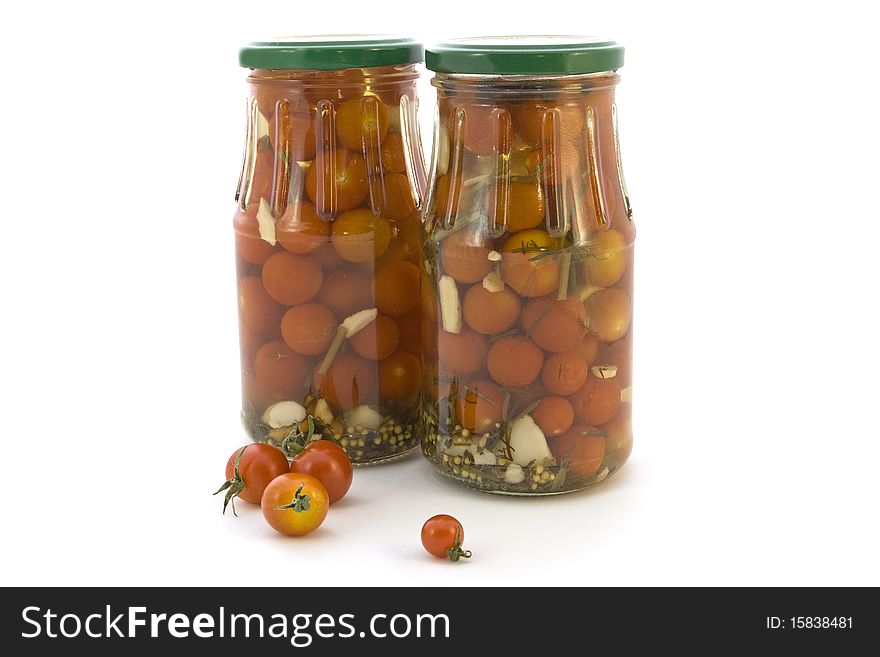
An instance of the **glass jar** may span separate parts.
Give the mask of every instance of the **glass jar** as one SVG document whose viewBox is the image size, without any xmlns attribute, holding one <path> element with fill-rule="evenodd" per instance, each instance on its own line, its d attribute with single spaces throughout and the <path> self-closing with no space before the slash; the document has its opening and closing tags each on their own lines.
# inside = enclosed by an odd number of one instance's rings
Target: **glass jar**
<svg viewBox="0 0 880 657">
<path fill-rule="evenodd" d="M 250 68 L 244 155 L 236 198 L 235 228 L 244 427 L 252 439 L 277 445 L 292 454 L 311 436 L 322 436 L 343 446 L 354 464 L 376 462 L 401 455 L 420 444 L 419 406 L 421 386 L 420 214 L 426 181 L 417 121 L 416 66 L 424 58 L 422 45 L 407 39 L 332 36 L 251 43 L 240 51 L 240 65 Z"/>
<path fill-rule="evenodd" d="M 632 304 L 634 226 L 620 160 L 614 91 L 624 51 L 617 43 L 585 37 L 500 37 L 449 41 L 427 50 L 427 67 L 435 72 L 438 103 L 425 223 L 423 309 L 426 325 L 423 333 L 426 385 L 422 450 L 439 472 L 466 485 L 489 492 L 523 495 L 544 495 L 574 491 L 599 482 L 621 467 L 631 452 Z"/>
</svg>

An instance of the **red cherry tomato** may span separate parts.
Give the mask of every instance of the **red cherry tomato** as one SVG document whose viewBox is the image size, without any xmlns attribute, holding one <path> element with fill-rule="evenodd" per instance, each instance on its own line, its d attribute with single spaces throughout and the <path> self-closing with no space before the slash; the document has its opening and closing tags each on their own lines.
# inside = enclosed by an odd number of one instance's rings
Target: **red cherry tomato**
<svg viewBox="0 0 880 657">
<path fill-rule="evenodd" d="M 435 557 L 452 561 L 459 561 L 462 557 L 469 558 L 473 555 L 469 550 L 462 550 L 461 546 L 464 538 L 463 528 L 460 522 L 452 516 L 440 514 L 429 518 L 422 527 L 421 538 L 424 548 Z"/>
<path fill-rule="evenodd" d="M 289 471 L 289 466 L 286 456 L 278 449 L 262 442 L 243 446 L 232 454 L 227 462 L 225 474 L 228 480 L 214 494 L 226 491 L 223 508 L 223 513 L 231 502 L 235 514 L 234 498 L 238 497 L 250 503 L 259 504 L 267 485 L 278 476 Z"/>
<path fill-rule="evenodd" d="M 305 447 L 293 460 L 290 466 L 290 472 L 310 475 L 318 479 L 326 488 L 329 498 L 329 503 L 332 504 L 343 498 L 351 486 L 353 474 L 351 462 L 343 449 L 333 442 L 326 440 L 319 440 L 308 443 Z"/>
</svg>

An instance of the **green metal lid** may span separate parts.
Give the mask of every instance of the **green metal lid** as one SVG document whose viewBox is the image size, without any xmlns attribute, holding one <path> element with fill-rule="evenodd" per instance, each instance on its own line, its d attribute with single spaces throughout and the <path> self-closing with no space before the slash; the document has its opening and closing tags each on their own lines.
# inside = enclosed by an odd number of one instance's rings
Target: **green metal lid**
<svg viewBox="0 0 880 657">
<path fill-rule="evenodd" d="M 587 36 L 497 36 L 455 39 L 439 43 L 426 49 L 426 64 L 428 69 L 442 73 L 523 75 L 536 74 L 584 74 L 615 70 L 623 65 L 624 48 L 615 42 L 607 39 Z"/>
<path fill-rule="evenodd" d="M 315 70 L 339 70 L 351 68 L 365 68 L 419 63 L 423 61 L 424 49 L 422 44 L 411 39 L 382 35 L 318 35 L 282 37 L 271 41 L 252 42 L 239 50 L 239 61 L 241 66 L 249 68 Z"/>
</svg>

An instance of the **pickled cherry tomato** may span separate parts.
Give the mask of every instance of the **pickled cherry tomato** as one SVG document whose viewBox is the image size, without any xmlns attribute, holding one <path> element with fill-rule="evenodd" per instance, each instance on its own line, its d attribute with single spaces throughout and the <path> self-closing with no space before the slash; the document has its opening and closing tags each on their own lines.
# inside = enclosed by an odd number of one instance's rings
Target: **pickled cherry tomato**
<svg viewBox="0 0 880 657">
<path fill-rule="evenodd" d="M 236 251 L 247 263 L 261 265 L 275 252 L 275 247 L 264 240 L 260 238 L 258 223 L 256 217 L 238 212 L 234 220 Z M 249 211 L 257 206 L 253 204 L 249 207 Z"/>
<path fill-rule="evenodd" d="M 528 385 L 536 379 L 541 371 L 544 361 L 544 355 L 540 348 L 529 339 L 521 336 L 512 336 L 497 340 L 490 348 L 487 357 L 487 369 L 494 380 L 501 385 L 507 387 L 523 387 Z"/>
<path fill-rule="evenodd" d="M 306 176 L 305 187 L 309 199 L 322 211 L 330 212 L 333 207 L 333 200 L 335 196 L 335 211 L 342 212 L 358 207 L 369 195 L 369 185 L 366 164 L 361 156 L 338 148 L 326 161 L 315 160 L 310 167 Z M 319 179 L 322 184 L 319 189 Z"/>
<path fill-rule="evenodd" d="M 589 331 L 599 340 L 605 342 L 612 342 L 621 338 L 628 332 L 631 316 L 631 303 L 627 294 L 622 290 L 615 288 L 607 288 L 596 292 L 589 296 L 585 303 Z"/>
<path fill-rule="evenodd" d="M 362 272 L 350 267 L 345 267 L 328 272 L 324 278 L 323 284 L 317 296 L 316 301 L 328 307 L 338 318 L 343 319 L 356 312 L 375 306 L 372 283 L 369 277 Z"/>
<path fill-rule="evenodd" d="M 558 436 L 568 431 L 574 421 L 574 410 L 570 402 L 565 397 L 551 396 L 542 399 L 530 414 L 545 436 Z"/>
<path fill-rule="evenodd" d="M 382 206 L 385 215 L 391 220 L 402 220 L 412 215 L 415 210 L 415 199 L 408 179 L 404 174 L 386 173 L 383 177 L 384 202 Z"/>
<path fill-rule="evenodd" d="M 565 434 L 548 440 L 548 444 L 555 459 L 560 462 L 564 460 L 570 461 L 568 475 L 574 477 L 592 477 L 597 473 L 602 463 L 605 447 L 605 439 L 602 431 L 595 427 L 584 424 L 575 424 Z"/>
<path fill-rule="evenodd" d="M 381 155 L 381 159 L 384 169 L 393 173 L 404 173 L 406 168 L 406 155 L 401 134 L 397 132 L 389 132 L 382 142 Z"/>
<path fill-rule="evenodd" d="M 387 220 L 376 216 L 369 210 L 365 209 L 348 210 L 335 219 L 332 225 L 332 243 L 338 254 L 344 259 L 350 262 L 357 263 L 372 261 L 383 254 L 388 247 L 391 240 L 391 228 Z"/>
<path fill-rule="evenodd" d="M 471 195 L 462 189 L 461 182 L 461 176 L 459 176 L 453 189 L 449 189 L 453 185 L 451 173 L 439 177 L 436 185 L 435 196 L 435 209 L 438 216 L 444 219 L 450 218 L 454 219 L 460 212 L 466 212 L 470 209 L 472 202 Z"/>
<path fill-rule="evenodd" d="M 336 251 L 332 244 L 328 242 L 319 246 L 312 254 L 317 264 L 325 271 L 335 269 L 345 262 Z"/>
<path fill-rule="evenodd" d="M 587 332 L 586 323 L 586 313 L 583 303 L 572 296 L 559 301 L 553 295 L 531 300 L 525 304 L 521 317 L 521 326 L 538 346 L 552 352 L 561 352 L 573 349 L 583 339 Z"/>
<path fill-rule="evenodd" d="M 285 342 L 291 349 L 300 354 L 310 356 L 325 353 L 333 340 L 338 323 L 332 312 L 325 306 L 313 303 L 309 303 L 289 308 L 281 320 L 281 333 Z"/>
<path fill-rule="evenodd" d="M 489 191 L 489 206 L 492 213 L 488 219 L 499 225 L 505 225 L 507 230 L 511 232 L 517 232 L 537 227 L 545 218 L 544 194 L 541 186 L 535 182 L 511 182 L 508 188 L 506 208 L 505 214 L 505 200 L 503 190 L 497 185 L 492 186 Z"/>
<path fill-rule="evenodd" d="M 422 348 L 421 340 L 422 318 L 421 306 L 417 306 L 402 316 L 394 317 L 399 328 L 400 344 L 401 349 L 415 353 L 418 353 Z"/>
<path fill-rule="evenodd" d="M 596 362 L 600 344 L 592 335 L 588 334 L 572 349 L 578 353 L 585 359 L 588 368 Z"/>
<path fill-rule="evenodd" d="M 527 100 L 518 104 L 512 109 L 512 117 L 514 129 L 523 140 L 531 146 L 539 147 L 542 143 L 544 135 L 551 136 L 552 124 L 551 114 L 555 114 L 560 136 L 564 141 L 571 141 L 577 138 L 583 132 L 586 112 L 579 106 L 572 104 L 563 104 L 556 100 L 539 100 Z"/>
<path fill-rule="evenodd" d="M 578 418 L 589 424 L 602 424 L 613 418 L 620 406 L 620 385 L 616 378 L 606 379 L 601 379 L 590 374 L 585 384 L 570 399 Z"/>
<path fill-rule="evenodd" d="M 402 261 L 396 261 L 385 265 L 378 270 L 375 275 L 375 290 L 376 304 L 379 311 L 394 316 L 399 316 L 408 312 L 419 302 L 420 286 L 418 267 L 410 262 Z"/>
<path fill-rule="evenodd" d="M 439 332 L 438 341 L 439 360 L 451 376 L 464 375 L 476 373 L 482 368 L 487 352 L 487 344 L 484 337 L 467 328 L 462 328 L 461 333 L 457 334 L 444 331 Z"/>
<path fill-rule="evenodd" d="M 309 360 L 293 351 L 282 340 L 274 340 L 262 346 L 256 353 L 254 363 L 254 372 L 257 383 L 269 393 L 284 399 L 296 399 L 304 389 Z"/>
<path fill-rule="evenodd" d="M 349 150 L 359 152 L 365 148 L 377 147 L 387 134 L 389 126 L 388 110 L 384 103 L 375 96 L 365 96 L 348 100 L 338 106 L 335 117 L 336 129 L 336 136 L 340 143 Z"/>
<path fill-rule="evenodd" d="M 249 371 L 243 371 L 241 383 L 242 389 L 242 397 L 243 407 L 261 411 L 279 400 L 279 396 L 268 392 L 257 380 L 255 375 Z"/>
<path fill-rule="evenodd" d="M 421 384 L 421 365 L 419 359 L 412 354 L 404 352 L 399 352 L 379 362 L 378 369 L 378 380 L 379 396 L 381 400 L 393 400 L 400 401 L 408 399 L 417 392 Z"/>
<path fill-rule="evenodd" d="M 619 281 L 627 267 L 627 256 L 626 243 L 624 237 L 619 231 L 611 229 L 594 233 L 590 240 L 590 256 L 586 261 L 586 266 L 589 284 L 598 287 L 609 287 Z"/>
<path fill-rule="evenodd" d="M 616 376 L 622 388 L 629 386 L 632 382 L 632 350 L 631 333 L 623 338 L 617 340 L 611 343 L 603 343 L 599 349 L 594 362 L 599 365 L 614 365 L 617 369 Z"/>
<path fill-rule="evenodd" d="M 509 113 L 506 109 L 488 105 L 467 104 L 455 109 L 450 119 L 453 130 L 457 120 L 456 113 L 463 113 L 463 122 L 461 138 L 465 147 L 473 153 L 481 156 L 490 155 L 495 152 L 502 153 L 509 152 L 511 135 L 511 119 Z M 454 137 L 451 131 L 450 138 Z"/>
<path fill-rule="evenodd" d="M 456 416 L 463 427 L 478 433 L 490 432 L 496 429 L 496 424 L 501 422 L 503 407 L 503 390 L 490 380 L 480 380 L 462 387 L 455 399 Z"/>
<path fill-rule="evenodd" d="M 555 241 L 546 232 L 539 230 L 527 230 L 515 234 L 509 238 L 503 247 L 504 254 L 501 263 L 501 273 L 503 281 L 521 295 L 528 297 L 537 297 L 546 295 L 556 290 L 558 286 L 560 268 L 556 257 L 552 255 L 533 260 L 543 252 L 555 248 Z"/>
<path fill-rule="evenodd" d="M 547 358 L 542 369 L 542 381 L 545 389 L 554 394 L 565 396 L 573 394 L 582 388 L 587 379 L 589 366 L 583 355 L 574 350 L 569 352 L 554 353 Z"/>
<path fill-rule="evenodd" d="M 627 460 L 632 450 L 633 440 L 631 417 L 631 403 L 621 403 L 619 410 L 613 418 L 601 426 L 601 430 L 607 433 L 604 460 L 607 467 L 612 468 L 619 467 Z"/>
<path fill-rule="evenodd" d="M 479 333 L 489 335 L 503 332 L 514 325 L 520 313 L 521 304 L 518 296 L 507 288 L 497 292 L 491 292 L 485 289 L 481 283 L 474 283 L 465 294 L 463 302 L 463 314 L 464 320 L 471 328 Z"/>
<path fill-rule="evenodd" d="M 322 284 L 323 276 L 320 268 L 311 258 L 301 255 L 295 255 L 285 251 L 274 253 L 264 264 L 262 272 L 262 281 L 268 295 L 277 302 L 290 306 L 302 304 L 310 300 L 316 295 Z"/>
<path fill-rule="evenodd" d="M 316 138 L 315 125 L 317 113 L 313 108 L 296 107 L 290 115 L 289 133 L 290 155 L 292 161 L 307 161 L 315 158 L 317 142 Z M 270 121 L 270 139 L 274 139 L 273 125 Z"/>
<path fill-rule="evenodd" d="M 441 248 L 441 260 L 444 272 L 460 283 L 475 283 L 482 280 L 493 268 L 494 263 L 488 259 L 490 249 L 484 246 L 485 242 L 479 235 L 466 229 L 462 229 L 453 233 L 443 240 Z"/>
<path fill-rule="evenodd" d="M 289 205 L 284 214 L 276 223 L 276 236 L 279 243 L 288 251 L 298 254 L 308 254 L 315 250 L 321 245 L 329 242 L 329 228 L 328 223 L 320 219 L 313 204 L 306 202 Z"/>
<path fill-rule="evenodd" d="M 389 357 L 397 347 L 400 339 L 400 331 L 396 322 L 386 315 L 379 314 L 376 319 L 349 339 L 351 346 L 358 355 L 371 360 L 380 360 Z"/>
<path fill-rule="evenodd" d="M 313 384 L 318 393 L 333 405 L 344 410 L 349 410 L 363 403 L 369 403 L 371 393 L 375 385 L 374 376 L 374 366 L 368 361 L 358 356 L 348 353 L 341 353 L 336 355 L 327 373 L 323 375 L 319 372 L 319 368 L 315 368 L 313 376 Z"/>
<path fill-rule="evenodd" d="M 260 278 L 255 276 L 249 276 L 241 279 L 238 286 L 238 300 L 239 316 L 243 325 L 257 333 L 266 333 L 275 328 L 281 313 L 282 309 L 267 293 Z"/>
<path fill-rule="evenodd" d="M 258 149 L 255 162 L 249 201 L 248 204 L 248 214 L 252 213 L 250 208 L 254 208 L 253 212 L 255 217 L 256 210 L 259 206 L 259 200 L 263 197 L 268 203 L 271 199 L 275 176 L 274 172 L 275 168 L 275 152 L 271 147 Z"/>
</svg>

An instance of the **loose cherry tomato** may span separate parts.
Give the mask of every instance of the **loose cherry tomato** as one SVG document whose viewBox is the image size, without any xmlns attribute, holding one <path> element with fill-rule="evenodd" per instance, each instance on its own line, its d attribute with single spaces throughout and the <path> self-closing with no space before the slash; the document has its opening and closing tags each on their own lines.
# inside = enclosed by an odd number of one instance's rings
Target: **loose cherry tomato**
<svg viewBox="0 0 880 657">
<path fill-rule="evenodd" d="M 290 472 L 310 475 L 318 479 L 324 486 L 327 492 L 330 504 L 337 502 L 345 496 L 351 486 L 353 475 L 352 464 L 344 450 L 336 444 L 327 440 L 316 440 L 308 443 L 290 464 Z"/>
<path fill-rule="evenodd" d="M 427 520 L 421 529 L 421 540 L 424 547 L 429 554 L 438 558 L 445 559 L 455 562 L 463 558 L 470 558 L 473 554 L 468 550 L 462 550 L 462 545 L 464 537 L 464 532 L 461 523 L 453 517 L 448 515 L 435 515 Z"/>
<path fill-rule="evenodd" d="M 286 457 L 279 449 L 263 443 L 254 443 L 236 450 L 229 458 L 225 470 L 226 481 L 214 494 L 226 491 L 223 507 L 224 514 L 228 504 L 232 504 L 233 513 L 235 513 L 234 498 L 238 497 L 253 504 L 259 503 L 266 488 L 272 480 L 289 470 L 289 465 Z"/>
<path fill-rule="evenodd" d="M 315 261 L 308 256 L 294 254 L 284 251 L 279 251 L 272 256 L 264 263 L 262 271 L 262 281 L 266 291 L 272 299 L 282 304 L 290 306 L 303 304 L 311 300 L 317 293 L 321 286 L 323 279 L 322 271 Z"/>
<path fill-rule="evenodd" d="M 321 245 L 329 242 L 329 225 L 318 216 L 314 205 L 306 201 L 289 205 L 283 216 L 276 222 L 276 236 L 279 243 L 288 251 L 298 254 L 307 254 L 313 252 Z"/>
<path fill-rule="evenodd" d="M 380 399 L 400 401 L 408 399 L 418 391 L 421 383 L 421 365 L 419 359 L 413 355 L 405 352 L 399 352 L 379 362 L 378 371 L 378 385 Z"/>
<path fill-rule="evenodd" d="M 359 152 L 364 149 L 378 147 L 388 131 L 389 124 L 387 107 L 376 96 L 364 96 L 346 101 L 338 107 L 335 118 L 337 138 L 341 144 L 351 151 Z"/>
<path fill-rule="evenodd" d="M 374 215 L 369 209 L 355 209 L 343 213 L 334 221 L 331 229 L 333 246 L 341 257 L 349 262 L 360 263 L 371 261 L 382 255 L 389 246 L 391 239 L 391 227 L 386 219 Z"/>
<path fill-rule="evenodd" d="M 273 479 L 266 488 L 261 500 L 261 508 L 266 522 L 279 533 L 292 536 L 300 536 L 308 534 L 318 528 L 326 518 L 329 506 L 329 497 L 326 488 L 316 477 L 306 474 L 288 472 Z"/>
<path fill-rule="evenodd" d="M 366 164 L 361 156 L 342 149 L 338 149 L 328 158 L 316 158 L 306 174 L 305 189 L 309 198 L 324 216 L 356 208 L 366 199 L 369 193 Z"/>
<path fill-rule="evenodd" d="M 287 345 L 296 352 L 303 355 L 311 356 L 325 353 L 330 345 L 335 335 L 338 323 L 332 312 L 324 306 L 313 302 L 289 308 L 283 317 L 281 323 L 281 334 Z"/>
</svg>

